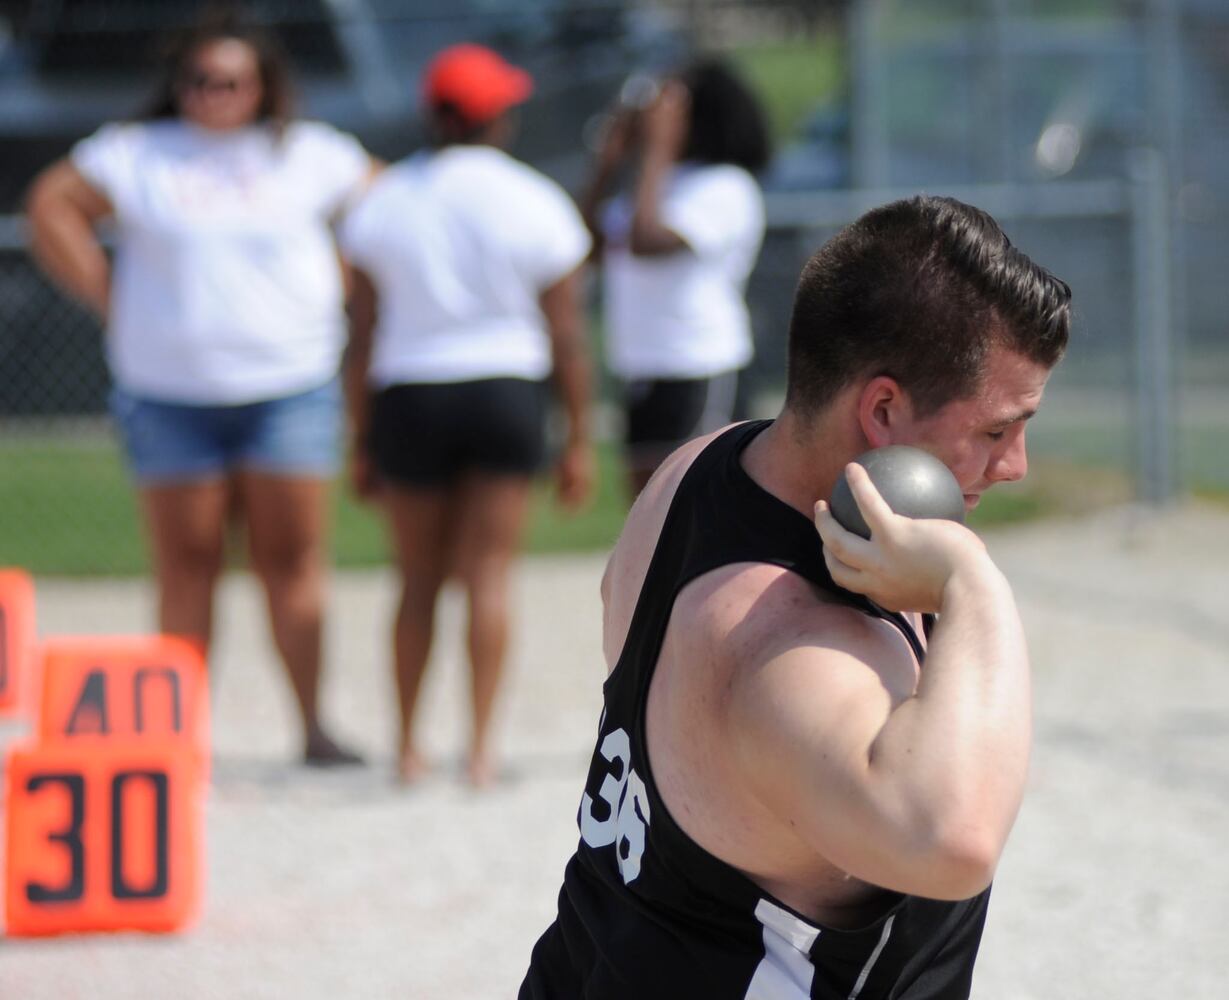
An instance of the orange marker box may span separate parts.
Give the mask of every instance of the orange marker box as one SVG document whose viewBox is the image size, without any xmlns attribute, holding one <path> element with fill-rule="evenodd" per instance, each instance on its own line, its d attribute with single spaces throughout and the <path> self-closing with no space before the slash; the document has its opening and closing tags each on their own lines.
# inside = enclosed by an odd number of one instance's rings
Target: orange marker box
<svg viewBox="0 0 1229 1000">
<path fill-rule="evenodd" d="M 0 568 L 0 715 L 14 714 L 24 709 L 23 701 L 29 682 L 29 674 L 34 662 L 33 653 L 36 636 L 35 592 L 32 578 L 25 570 L 14 568 Z"/>
<path fill-rule="evenodd" d="M 43 690 L 38 731 L 39 740 L 48 744 L 61 741 L 94 742 L 128 738 L 177 741 L 196 748 L 204 774 L 209 758 L 209 715 L 207 670 L 198 648 L 186 640 L 167 636 L 138 636 L 128 637 L 50 638 L 42 645 L 42 674 Z"/>
<path fill-rule="evenodd" d="M 192 748 L 181 741 L 116 739 L 91 747 L 87 754 L 77 742 L 16 747 L 9 752 L 6 769 L 7 856 L 5 870 L 6 933 L 12 936 L 38 936 L 81 931 L 136 930 L 167 932 L 185 928 L 199 911 L 203 880 L 203 785 Z"/>
</svg>

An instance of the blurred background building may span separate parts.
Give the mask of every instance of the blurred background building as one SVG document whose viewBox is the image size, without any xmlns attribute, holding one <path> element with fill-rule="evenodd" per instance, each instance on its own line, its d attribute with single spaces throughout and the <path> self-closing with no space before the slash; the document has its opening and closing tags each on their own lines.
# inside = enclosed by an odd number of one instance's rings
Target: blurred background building
<svg viewBox="0 0 1229 1000">
<path fill-rule="evenodd" d="M 538 91 L 524 110 L 518 154 L 575 189 L 585 161 L 585 131 L 631 73 L 661 71 L 698 49 L 726 52 L 747 73 L 770 107 L 778 151 L 766 176 L 771 229 L 751 289 L 759 352 L 750 379 L 749 408 L 767 411 L 782 389 L 785 330 L 795 278 L 803 261 L 829 234 L 873 204 L 918 191 L 954 194 L 993 212 L 1017 244 L 1073 285 L 1077 317 L 1071 352 L 1054 381 L 1049 404 L 1030 429 L 1036 477 L 1019 504 L 1037 504 L 1036 491 L 1098 499 L 1162 502 L 1193 492 L 1229 498 L 1229 313 L 1223 263 L 1229 250 L 1229 4 L 1222 0 L 398 0 L 251 0 L 241 6 L 280 35 L 295 65 L 302 111 L 353 132 L 377 155 L 396 159 L 422 142 L 416 81 L 431 52 L 463 38 L 484 41 L 534 73 Z M 158 36 L 194 17 L 200 5 L 189 0 L 0 0 L 0 561 L 107 572 L 140 564 L 91 550 L 92 537 L 136 533 L 126 499 L 101 502 L 88 493 L 121 479 L 104 415 L 107 381 L 96 323 L 37 276 L 26 255 L 20 196 L 34 173 L 104 121 L 135 114 L 149 94 L 151 57 Z"/>
</svg>

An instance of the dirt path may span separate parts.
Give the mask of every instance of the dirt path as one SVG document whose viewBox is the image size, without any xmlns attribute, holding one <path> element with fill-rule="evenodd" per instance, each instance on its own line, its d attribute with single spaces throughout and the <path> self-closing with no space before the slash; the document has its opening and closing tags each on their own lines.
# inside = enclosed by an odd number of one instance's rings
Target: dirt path
<svg viewBox="0 0 1229 1000">
<path fill-rule="evenodd" d="M 551 918 L 563 866 L 576 841 L 575 810 L 599 712 L 598 557 L 530 560 L 520 575 L 517 643 L 502 728 L 509 773 L 495 791 L 475 796 L 455 780 L 465 721 L 457 601 L 448 596 L 424 707 L 426 742 L 441 766 L 423 786 L 407 793 L 391 786 L 392 694 L 385 650 L 393 581 L 383 572 L 337 576 L 326 705 L 340 732 L 367 751 L 373 765 L 356 773 L 321 774 L 286 765 L 294 750 L 290 701 L 272 661 L 258 596 L 244 576 L 228 580 L 223 598 L 214 715 L 215 774 L 208 809 L 209 894 L 202 918 L 189 933 L 169 939 L 131 935 L 0 941 L 0 1000 L 203 998 L 386 998 L 501 1000 L 513 997 L 532 943 Z M 974 993 L 979 1000 L 1079 998 L 1222 1000 L 1229 971 L 1224 931 L 1229 922 L 1229 723 L 1229 512 L 1186 506 L 1158 516 L 1120 509 L 1077 521 L 1034 526 L 990 537 L 991 548 L 1012 579 L 1028 626 L 1036 673 L 1037 742 L 1029 795 L 997 882 Z M 142 582 L 38 581 L 43 633 L 138 631 L 146 624 L 150 595 Z M 0 731 L 6 744 L 20 734 L 11 724 Z"/>
</svg>

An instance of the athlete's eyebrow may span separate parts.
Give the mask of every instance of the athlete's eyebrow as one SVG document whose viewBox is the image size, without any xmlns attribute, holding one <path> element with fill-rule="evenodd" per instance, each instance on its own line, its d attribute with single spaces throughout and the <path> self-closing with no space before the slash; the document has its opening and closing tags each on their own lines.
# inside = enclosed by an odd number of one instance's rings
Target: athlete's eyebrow
<svg viewBox="0 0 1229 1000">
<path fill-rule="evenodd" d="M 1037 407 L 1031 407 L 1022 409 L 1018 411 L 1010 413 L 1001 417 L 994 422 L 992 426 L 1005 428 L 1015 423 L 1027 421 L 1033 417 L 1038 411 Z"/>
</svg>

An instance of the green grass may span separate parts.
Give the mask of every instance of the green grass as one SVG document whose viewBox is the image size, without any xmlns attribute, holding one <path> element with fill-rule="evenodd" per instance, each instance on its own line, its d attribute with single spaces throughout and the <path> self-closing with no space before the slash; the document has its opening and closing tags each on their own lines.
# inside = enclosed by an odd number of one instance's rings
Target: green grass
<svg viewBox="0 0 1229 1000">
<path fill-rule="evenodd" d="M 0 444 L 0 565 L 18 565 L 40 574 L 87 575 L 136 575 L 147 571 L 147 560 L 134 496 L 118 453 L 107 443 L 13 443 Z M 546 481 L 536 487 L 527 544 L 530 553 L 606 549 L 616 540 L 626 509 L 617 455 L 611 446 L 600 448 L 598 488 L 592 501 L 581 513 L 566 514 L 555 505 Z M 345 567 L 380 565 L 387 562 L 387 543 L 381 518 L 374 508 L 356 503 L 339 482 L 333 489 L 331 541 L 335 564 Z"/>
<path fill-rule="evenodd" d="M 138 527 L 134 498 L 115 449 L 95 444 L 14 444 L 0 448 L 0 565 L 18 565 L 37 573 L 129 575 L 145 571 L 146 559 Z"/>
<path fill-rule="evenodd" d="M 0 437 L 0 565 L 21 565 L 36 573 L 67 575 L 135 575 L 147 572 L 148 564 L 133 492 L 111 435 L 90 429 L 70 437 L 11 432 Z M 1054 394 L 1050 407 L 1030 427 L 1031 470 L 1025 482 L 988 493 L 969 523 L 978 530 L 1056 515 L 1075 514 L 1132 499 L 1130 413 L 1121 399 L 1071 391 Z M 584 511 L 570 515 L 555 505 L 549 481 L 536 485 L 526 546 L 530 553 L 605 551 L 616 541 L 628 507 L 617 447 L 608 441 L 598 447 L 597 493 Z M 1175 453 L 1184 490 L 1214 502 L 1229 505 L 1229 461 L 1222 446 L 1226 432 L 1225 413 L 1218 396 L 1204 395 L 1190 402 L 1179 425 Z M 331 545 L 335 564 L 344 568 L 387 564 L 387 536 L 378 510 L 356 502 L 340 482 L 333 487 Z"/>
<path fill-rule="evenodd" d="M 0 444 L 0 565 L 20 565 L 39 575 L 138 575 L 148 568 L 134 497 L 118 454 L 106 438 L 60 443 L 17 439 Z M 1123 471 L 1049 454 L 1035 462 L 1027 482 L 988 493 L 970 521 L 979 529 L 1081 511 L 1131 499 L 1130 479 Z M 588 508 L 574 515 L 556 507 L 547 480 L 536 486 L 526 549 L 531 553 L 604 551 L 616 541 L 627 509 L 617 448 L 605 443 L 599 449 L 598 490 Z M 336 566 L 347 567 L 382 565 L 388 562 L 386 537 L 381 517 L 374 508 L 356 503 L 340 483 L 333 489 L 332 550 Z M 1203 481 L 1192 484 L 1199 494 L 1222 503 L 1229 502 L 1229 487 L 1222 483 Z"/>
<path fill-rule="evenodd" d="M 614 544 L 622 527 L 629 504 L 623 470 L 615 444 L 604 444 L 598 447 L 598 463 L 597 482 L 593 498 L 585 509 L 576 513 L 563 512 L 554 501 L 551 484 L 545 480 L 536 487 L 527 545 L 529 551 L 535 553 L 607 550 Z"/>
<path fill-rule="evenodd" d="M 844 80 L 843 39 L 838 33 L 824 33 L 791 41 L 743 46 L 731 53 L 735 62 L 765 105 L 774 142 L 778 143 L 794 136 L 807 113 L 823 100 L 839 90 Z"/>
</svg>

